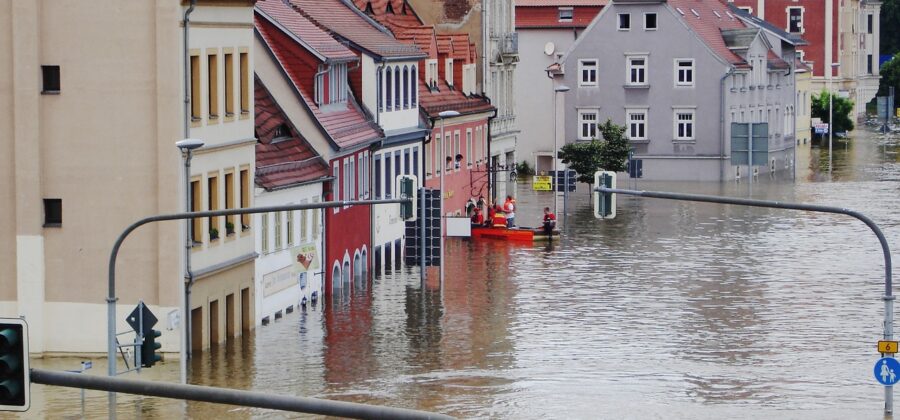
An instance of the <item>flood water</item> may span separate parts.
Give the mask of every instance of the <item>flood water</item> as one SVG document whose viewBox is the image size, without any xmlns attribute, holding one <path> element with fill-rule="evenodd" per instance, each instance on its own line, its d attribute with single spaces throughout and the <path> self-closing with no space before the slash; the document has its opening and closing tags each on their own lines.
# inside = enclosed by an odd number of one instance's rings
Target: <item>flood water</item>
<svg viewBox="0 0 900 420">
<path fill-rule="evenodd" d="M 467 418 L 539 419 L 544 418 L 882 418 L 883 389 L 871 376 L 883 319 L 883 258 L 877 239 L 862 222 L 843 216 L 618 196 L 617 218 L 603 221 L 593 219 L 588 193 L 583 187 L 570 197 L 562 241 L 549 245 L 517 245 L 494 241 L 448 240 L 446 277 L 443 285 L 434 277 L 422 288 L 417 269 L 404 269 L 370 280 L 345 301 L 294 312 L 248 336 L 195 357 L 190 367 L 190 383 L 421 409 Z M 861 211 L 879 223 L 893 248 L 900 249 L 900 145 L 863 132 L 852 143 L 834 143 L 834 173 L 828 175 L 827 147 L 798 153 L 797 180 L 783 173 L 761 177 L 754 183 L 675 183 L 620 180 L 619 187 L 722 195 L 843 206 Z M 120 418 L 295 418 L 304 416 L 256 409 L 119 395 Z M 33 385 L 31 417 L 106 417 L 106 393 L 88 392 L 83 413 L 78 390 Z M 520 185 L 517 223 L 536 225 L 542 208 L 553 200 L 549 193 L 537 194 Z M 178 381 L 178 362 L 173 360 L 143 372 L 142 379 Z M 36 359 L 37 368 L 76 369 L 79 359 Z M 99 359 L 92 373 L 103 375 L 105 368 Z"/>
</svg>

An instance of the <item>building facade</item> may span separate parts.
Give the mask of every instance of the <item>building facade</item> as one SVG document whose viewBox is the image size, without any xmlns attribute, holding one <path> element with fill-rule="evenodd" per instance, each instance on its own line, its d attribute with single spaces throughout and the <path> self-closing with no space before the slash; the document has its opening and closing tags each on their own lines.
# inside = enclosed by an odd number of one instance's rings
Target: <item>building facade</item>
<svg viewBox="0 0 900 420">
<path fill-rule="evenodd" d="M 106 351 L 106 285 L 105 278 L 110 249 L 116 238 L 131 222 L 152 215 L 186 210 L 182 158 L 174 143 L 186 137 L 201 138 L 207 145 L 196 152 L 190 176 L 193 209 L 204 210 L 252 205 L 252 199 L 240 180 L 253 181 L 254 162 L 252 79 L 252 3 L 237 1 L 197 2 L 192 14 L 187 64 L 183 57 L 183 20 L 188 5 L 178 1 L 135 3 L 105 2 L 87 7 L 79 3 L 61 3 L 43 8 L 40 2 L 0 2 L 0 22 L 8 29 L 0 37 L 4 66 L 0 72 L 0 133 L 6 140 L 1 166 L 8 182 L 0 183 L 0 197 L 5 215 L 0 241 L 6 251 L 0 259 L 0 315 L 25 318 L 31 326 L 30 349 L 36 353 L 85 353 Z M 209 235 L 213 228 L 226 232 L 225 217 L 192 222 L 196 240 L 192 251 L 194 284 L 191 295 L 193 347 L 199 350 L 253 327 L 253 230 L 250 224 L 231 235 Z M 163 352 L 177 352 L 182 342 L 178 333 L 185 275 L 183 268 L 185 223 L 160 223 L 143 226 L 126 240 L 117 262 L 118 331 L 128 331 L 125 316 L 142 299 L 161 320 Z M 96 26 L 96 9 L 105 7 L 117 10 L 117 19 Z M 185 111 L 185 97 L 192 101 Z"/>
<path fill-rule="evenodd" d="M 564 134 L 566 142 L 585 141 L 601 137 L 596 125 L 609 119 L 625 128 L 636 158 L 643 160 L 643 178 L 657 180 L 721 180 L 790 167 L 793 161 L 794 139 L 793 113 L 795 96 L 792 66 L 795 40 L 783 33 L 776 33 L 748 24 L 731 12 L 728 6 L 715 0 L 634 1 L 611 1 L 562 58 L 561 67 L 551 67 L 571 90 L 565 94 Z M 768 123 L 768 152 L 765 165 L 756 169 L 731 163 L 731 127 L 732 123 Z"/>
<path fill-rule="evenodd" d="M 519 63 L 515 81 L 515 91 L 529 93 L 518 98 L 515 111 L 521 130 L 516 146 L 516 153 L 520 162 L 525 160 L 538 174 L 553 171 L 554 145 L 561 146 L 561 141 L 554 142 L 554 123 L 556 119 L 553 108 L 555 97 L 553 79 L 547 75 L 546 69 L 558 60 L 570 47 L 606 4 L 608 0 L 516 0 L 516 26 L 519 42 Z M 556 168 L 562 168 L 562 164 L 558 163 Z"/>
<path fill-rule="evenodd" d="M 865 105 L 875 97 L 879 86 L 879 61 L 880 48 L 879 41 L 881 1 L 851 0 L 829 0 L 824 2 L 808 0 L 734 0 L 734 6 L 767 21 L 789 33 L 801 36 L 810 44 L 797 49 L 803 60 L 811 69 L 812 77 L 811 82 L 813 90 L 817 92 L 830 89 L 848 97 L 855 102 L 857 118 L 865 115 Z"/>
</svg>

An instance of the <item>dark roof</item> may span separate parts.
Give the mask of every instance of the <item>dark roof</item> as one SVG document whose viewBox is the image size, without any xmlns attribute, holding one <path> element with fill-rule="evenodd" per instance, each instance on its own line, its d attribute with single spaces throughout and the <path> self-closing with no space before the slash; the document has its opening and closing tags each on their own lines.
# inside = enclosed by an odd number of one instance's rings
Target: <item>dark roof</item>
<svg viewBox="0 0 900 420">
<path fill-rule="evenodd" d="M 310 53 L 270 22 L 259 18 L 255 18 L 256 29 L 264 44 L 273 55 L 284 72 L 299 93 L 304 103 L 338 149 L 347 149 L 379 140 L 384 137 L 379 127 L 366 117 L 352 95 L 349 96 L 345 104 L 331 104 L 325 111 L 315 103 L 313 79 L 317 69 L 317 62 L 310 57 Z"/>
<path fill-rule="evenodd" d="M 256 145 L 256 160 L 255 183 L 266 190 L 271 190 L 328 178 L 328 165 L 294 127 L 272 97 L 258 77 L 255 81 L 255 127 L 259 142 Z"/>
<path fill-rule="evenodd" d="M 810 45 L 807 41 L 803 39 L 799 36 L 785 31 L 779 27 L 771 23 L 749 13 L 733 4 L 729 3 L 728 6 L 733 14 L 737 16 L 741 19 L 748 22 L 752 25 L 759 27 L 771 33 L 787 42 L 791 43 L 796 46 L 805 45 Z"/>
<path fill-rule="evenodd" d="M 324 60 L 349 61 L 359 60 L 357 56 L 350 50 L 318 27 L 308 19 L 282 0 L 264 0 L 258 2 L 256 6 L 256 12 L 262 14 L 266 19 L 274 20 L 275 24 L 294 35 L 303 46 Z"/>
<path fill-rule="evenodd" d="M 451 89 L 444 79 L 440 78 L 438 82 L 437 90 L 432 90 L 428 88 L 424 82 L 419 84 L 419 105 L 423 113 L 427 116 L 433 118 L 437 117 L 440 112 L 450 110 L 454 110 L 464 114 L 470 114 L 484 112 L 491 112 L 495 109 L 485 98 L 478 96 L 467 96 L 460 91 Z"/>
<path fill-rule="evenodd" d="M 403 43 L 394 38 L 389 32 L 375 21 L 367 17 L 352 4 L 348 4 L 341 0 L 289 0 L 296 7 L 316 24 L 377 58 L 414 59 L 424 58 L 424 54 L 414 45 Z"/>
</svg>

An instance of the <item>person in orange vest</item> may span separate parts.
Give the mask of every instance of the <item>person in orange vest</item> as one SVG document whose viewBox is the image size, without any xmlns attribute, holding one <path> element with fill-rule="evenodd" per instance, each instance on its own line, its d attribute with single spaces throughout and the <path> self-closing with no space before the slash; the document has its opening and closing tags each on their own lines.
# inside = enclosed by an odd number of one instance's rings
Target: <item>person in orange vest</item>
<svg viewBox="0 0 900 420">
<path fill-rule="evenodd" d="M 552 235 L 553 230 L 556 225 L 556 218 L 555 214 L 551 212 L 549 207 L 544 207 L 543 224 L 543 228 L 544 232 L 548 237 Z"/>
<path fill-rule="evenodd" d="M 506 216 L 502 210 L 499 206 L 495 205 L 494 212 L 495 210 L 495 214 L 493 218 L 493 227 L 499 227 L 503 228 L 507 227 L 508 222 Z"/>
<path fill-rule="evenodd" d="M 516 201 L 513 197 L 508 195 L 505 202 L 503 206 L 503 210 L 506 214 L 507 227 L 511 228 L 515 226 L 515 213 Z"/>
</svg>

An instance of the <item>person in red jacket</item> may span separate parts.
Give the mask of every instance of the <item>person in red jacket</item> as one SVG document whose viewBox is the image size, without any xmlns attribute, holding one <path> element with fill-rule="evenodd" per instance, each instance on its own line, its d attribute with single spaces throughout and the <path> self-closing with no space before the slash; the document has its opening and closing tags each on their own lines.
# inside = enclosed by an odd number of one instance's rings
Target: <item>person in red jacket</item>
<svg viewBox="0 0 900 420">
<path fill-rule="evenodd" d="M 496 206 L 488 206 L 488 211 L 487 218 L 485 222 L 485 226 L 488 227 L 493 227 L 493 221 L 495 217 L 496 213 Z"/>
<path fill-rule="evenodd" d="M 543 230 L 546 235 L 551 236 L 554 229 L 556 225 L 556 218 L 555 214 L 551 212 L 549 207 L 544 207 L 543 224 Z"/>
<path fill-rule="evenodd" d="M 474 226 L 480 226 L 484 224 L 484 217 L 480 208 L 476 207 L 475 207 L 473 211 L 473 214 L 470 220 L 471 220 L 471 224 Z"/>
</svg>

